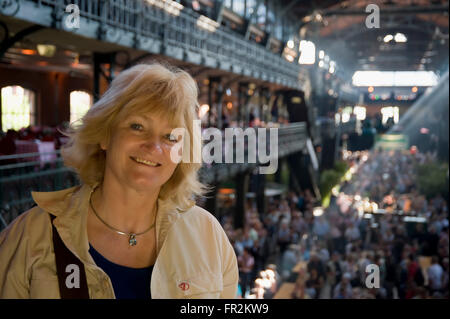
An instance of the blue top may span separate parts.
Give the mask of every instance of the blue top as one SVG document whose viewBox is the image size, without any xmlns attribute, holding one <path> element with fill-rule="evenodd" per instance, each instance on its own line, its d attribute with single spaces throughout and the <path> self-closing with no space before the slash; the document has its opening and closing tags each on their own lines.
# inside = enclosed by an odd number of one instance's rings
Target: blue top
<svg viewBox="0 0 450 319">
<path fill-rule="evenodd" d="M 153 266 L 145 268 L 134 268 L 118 265 L 106 259 L 89 244 L 89 252 L 93 258 L 97 266 L 101 268 L 110 278 L 113 286 L 115 295 L 117 299 L 151 299 L 150 285 Z"/>
</svg>

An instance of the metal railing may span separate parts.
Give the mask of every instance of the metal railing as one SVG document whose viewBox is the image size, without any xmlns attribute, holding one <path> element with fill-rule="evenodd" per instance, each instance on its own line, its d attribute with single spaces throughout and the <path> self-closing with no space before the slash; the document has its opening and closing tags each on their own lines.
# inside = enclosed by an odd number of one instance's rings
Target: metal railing
<svg viewBox="0 0 450 319">
<path fill-rule="evenodd" d="M 226 163 L 225 158 L 225 149 L 222 153 L 222 163 L 204 164 L 200 172 L 200 178 L 203 182 L 210 183 L 217 181 L 222 181 L 230 178 L 241 172 L 252 170 L 260 166 L 266 166 L 270 163 L 261 163 L 259 156 L 257 154 L 255 163 L 249 162 L 249 155 L 248 140 L 239 141 L 233 140 L 232 145 L 228 145 L 227 149 L 236 152 L 239 143 L 244 142 L 244 163 Z M 278 128 L 278 136 L 277 140 L 278 144 L 277 148 L 278 158 L 280 158 L 299 151 L 305 148 L 307 136 L 306 123 L 302 122 L 281 126 L 283 127 Z M 270 133 L 269 129 L 265 131 L 266 137 L 265 151 L 264 155 L 270 156 Z M 259 141 L 258 131 L 255 127 L 255 137 L 256 141 Z M 259 154 L 261 145 L 255 145 L 255 149 Z M 222 140 L 222 145 L 226 145 L 225 136 Z"/>
<path fill-rule="evenodd" d="M 334 119 L 328 118 L 321 118 L 316 120 L 316 126 L 320 133 L 323 138 L 335 138 L 336 134 L 348 134 L 353 132 L 356 130 L 356 126 L 357 120 L 355 119 L 351 119 L 345 123 L 341 122 L 338 124 L 336 124 Z"/>
<path fill-rule="evenodd" d="M 31 191 L 54 191 L 70 187 L 78 184 L 78 180 L 76 174 L 63 165 L 63 161 L 58 150 L 47 154 L 55 155 L 54 159 L 47 161 L 41 161 L 39 157 L 45 154 L 41 153 L 31 153 L 0 156 L 0 230 L 23 212 L 34 206 L 34 202 L 31 196 Z"/>
<path fill-rule="evenodd" d="M 104 41 L 184 59 L 191 54 L 197 54 L 200 59 L 199 64 L 225 69 L 232 72 L 246 75 L 299 89 L 298 75 L 300 68 L 299 64 L 289 62 L 258 44 L 245 40 L 244 36 L 226 30 L 220 26 L 216 26 L 212 33 L 199 26 L 199 14 L 191 10 L 184 8 L 175 15 L 144 0 L 17 0 L 6 2 L 0 8 L 0 13 L 7 15 L 12 15 L 18 18 L 50 27 L 54 27 Z M 68 4 L 74 4 L 78 6 L 80 15 L 80 29 L 68 29 L 65 25 L 65 20 L 68 14 L 64 10 Z M 33 15 L 29 11 L 42 12 Z"/>
</svg>

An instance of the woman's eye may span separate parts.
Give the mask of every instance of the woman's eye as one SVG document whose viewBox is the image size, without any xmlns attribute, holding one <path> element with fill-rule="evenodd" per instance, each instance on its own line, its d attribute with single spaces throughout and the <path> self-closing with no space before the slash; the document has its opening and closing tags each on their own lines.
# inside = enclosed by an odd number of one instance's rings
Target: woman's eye
<svg viewBox="0 0 450 319">
<path fill-rule="evenodd" d="M 131 129 L 139 131 L 143 129 L 143 126 L 140 124 L 136 123 L 132 123 L 130 126 Z"/>
</svg>

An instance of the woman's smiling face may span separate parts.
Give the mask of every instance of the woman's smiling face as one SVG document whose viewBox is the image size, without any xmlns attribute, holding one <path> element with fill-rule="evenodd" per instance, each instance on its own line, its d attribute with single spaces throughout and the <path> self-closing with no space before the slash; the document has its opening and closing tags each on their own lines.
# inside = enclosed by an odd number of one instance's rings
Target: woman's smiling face
<svg viewBox="0 0 450 319">
<path fill-rule="evenodd" d="M 116 126 L 112 133 L 108 146 L 102 143 L 100 147 L 106 151 L 106 158 L 105 177 L 108 175 L 121 185 L 135 189 L 137 191 L 146 191 L 158 189 L 168 181 L 173 174 L 178 164 L 171 161 L 170 153 L 172 148 L 177 142 L 176 137 L 171 134 L 173 128 L 165 118 L 153 114 L 141 115 L 136 114 L 128 116 Z"/>
</svg>

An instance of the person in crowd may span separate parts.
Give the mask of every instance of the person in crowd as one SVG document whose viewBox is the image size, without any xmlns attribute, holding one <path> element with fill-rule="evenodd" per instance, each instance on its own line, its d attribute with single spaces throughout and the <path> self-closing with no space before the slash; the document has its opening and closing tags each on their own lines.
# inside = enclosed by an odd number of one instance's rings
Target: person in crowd
<svg viewBox="0 0 450 319">
<path fill-rule="evenodd" d="M 306 286 L 307 274 L 306 269 L 303 268 L 299 270 L 299 273 L 297 277 L 293 291 L 291 295 L 292 299 L 309 299 L 311 298 L 308 294 L 306 290 Z"/>
<path fill-rule="evenodd" d="M 350 224 L 348 227 L 345 232 L 345 236 L 348 242 L 352 242 L 351 241 L 360 239 L 360 232 L 358 228 L 354 222 L 350 222 Z"/>
<path fill-rule="evenodd" d="M 352 297 L 352 287 L 350 283 L 351 278 L 351 274 L 349 273 L 344 273 L 340 282 L 335 286 L 333 294 L 333 298 L 336 299 L 351 299 Z"/>
<path fill-rule="evenodd" d="M 251 253 L 250 248 L 246 247 L 244 247 L 243 253 L 242 255 L 238 257 L 239 272 L 241 280 L 241 285 L 242 295 L 245 299 L 246 294 L 248 291 L 249 287 L 251 284 L 251 278 L 254 266 L 254 258 Z"/>
<path fill-rule="evenodd" d="M 330 227 L 328 222 L 323 215 L 318 218 L 315 218 L 314 221 L 313 231 L 316 236 L 318 236 L 319 241 L 320 240 L 325 239 L 325 238 L 328 234 L 330 230 Z"/>
<path fill-rule="evenodd" d="M 397 225 L 395 228 L 395 232 L 393 244 L 393 248 L 392 246 L 394 259 L 398 264 L 402 258 L 403 249 L 404 249 L 406 241 L 407 241 L 407 237 L 405 233 L 404 227 L 401 225 Z"/>
<path fill-rule="evenodd" d="M 428 230 L 428 231 L 424 245 L 423 250 L 423 255 L 428 256 L 433 256 L 438 254 L 438 249 L 439 237 L 434 226 L 435 225 L 431 225 Z"/>
<path fill-rule="evenodd" d="M 254 240 L 251 238 L 250 233 L 249 227 L 245 227 L 244 230 L 242 237 L 242 243 L 244 247 L 244 248 L 248 248 L 250 249 L 252 248 L 254 244 Z"/>
<path fill-rule="evenodd" d="M 325 278 L 325 268 L 323 263 L 320 259 L 317 253 L 318 252 L 311 252 L 309 261 L 307 264 L 307 269 L 309 274 L 311 274 L 312 269 L 315 269 L 317 273 L 318 277 L 321 277 L 323 281 Z"/>
<path fill-rule="evenodd" d="M 318 272 L 316 268 L 312 268 L 309 272 L 309 276 L 305 283 L 306 287 L 306 290 L 313 300 L 314 299 L 319 299 L 322 288 L 324 284 L 324 280 L 322 276 L 319 276 Z"/>
<path fill-rule="evenodd" d="M 5 136 L 0 139 L 0 156 L 7 155 L 12 155 L 16 153 L 16 146 L 15 142 L 18 138 L 17 134 L 14 130 L 10 129 L 6 132 Z M 0 165 L 7 165 L 16 163 L 16 159 L 3 159 L 0 161 Z"/>
<path fill-rule="evenodd" d="M 282 256 L 290 243 L 291 243 L 291 232 L 290 230 L 288 221 L 284 219 L 282 219 L 280 223 L 280 227 L 278 232 L 277 235 L 277 243 L 279 247 L 280 251 L 280 256 Z"/>
<path fill-rule="evenodd" d="M 442 288 L 444 298 L 447 298 L 448 300 L 449 294 L 449 259 L 450 258 L 446 257 L 442 260 L 443 269 Z"/>
<path fill-rule="evenodd" d="M 284 253 L 282 257 L 282 263 L 281 274 L 283 279 L 286 280 L 291 276 L 293 268 L 297 265 L 300 260 L 300 256 L 299 254 L 300 250 L 298 245 L 292 243 Z"/>
<path fill-rule="evenodd" d="M 429 285 L 429 289 L 430 295 L 432 295 L 437 292 L 439 293 L 442 290 L 444 281 L 444 270 L 442 266 L 438 263 L 438 257 L 435 255 L 432 256 L 431 265 L 427 271 L 428 275 Z"/>
</svg>

